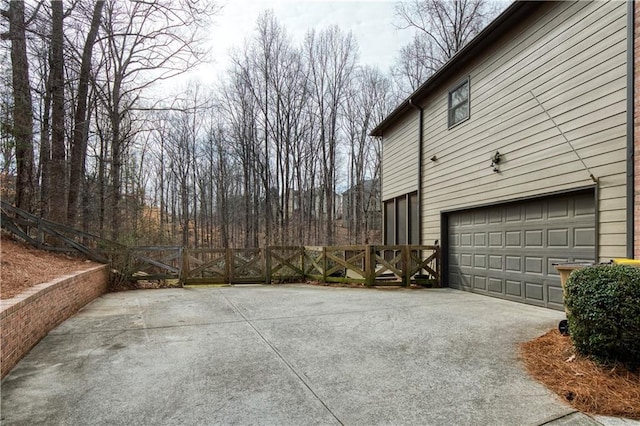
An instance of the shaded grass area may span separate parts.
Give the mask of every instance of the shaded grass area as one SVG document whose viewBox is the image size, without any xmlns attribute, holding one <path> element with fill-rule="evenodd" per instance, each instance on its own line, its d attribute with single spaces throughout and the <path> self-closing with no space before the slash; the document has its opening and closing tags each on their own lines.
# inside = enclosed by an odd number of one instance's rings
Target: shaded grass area
<svg viewBox="0 0 640 426">
<path fill-rule="evenodd" d="M 640 420 L 640 370 L 630 371 L 620 364 L 603 366 L 586 357 L 577 355 L 570 337 L 561 335 L 557 330 L 552 330 L 538 338 L 522 344 L 520 354 L 529 374 L 560 396 L 565 401 L 577 410 L 593 414 L 616 416 Z"/>
</svg>

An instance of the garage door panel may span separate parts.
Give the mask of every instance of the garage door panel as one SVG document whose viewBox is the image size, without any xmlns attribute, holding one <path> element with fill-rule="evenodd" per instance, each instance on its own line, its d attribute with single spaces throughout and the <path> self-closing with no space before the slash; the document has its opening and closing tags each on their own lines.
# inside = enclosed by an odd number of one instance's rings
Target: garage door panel
<svg viewBox="0 0 640 426">
<path fill-rule="evenodd" d="M 500 249 L 503 245 L 502 243 L 503 241 L 503 233 L 501 232 L 489 232 L 489 246 L 492 247 L 500 247 Z"/>
<path fill-rule="evenodd" d="M 483 225 L 487 223 L 487 211 L 485 211 L 479 210 L 481 211 L 476 211 L 473 216 L 473 221 L 474 225 Z"/>
<path fill-rule="evenodd" d="M 449 245 L 449 282 L 451 286 L 536 305 L 562 309 L 562 293 L 559 276 L 552 264 L 570 262 L 593 262 L 595 258 L 596 234 L 594 192 L 585 192 L 578 194 L 548 197 L 543 199 L 476 209 L 448 214 L 449 234 L 452 238 Z"/>
<path fill-rule="evenodd" d="M 545 272 L 543 268 L 543 263 L 544 261 L 542 257 L 525 257 L 525 273 L 530 274 L 542 274 Z"/>
<path fill-rule="evenodd" d="M 544 301 L 544 286 L 541 284 L 529 282 L 525 282 L 525 298 L 531 301 Z"/>
<path fill-rule="evenodd" d="M 528 204 L 525 208 L 525 221 L 535 221 L 542 220 L 544 216 L 543 211 L 543 206 L 538 204 Z"/>
<path fill-rule="evenodd" d="M 509 247 L 514 247 L 521 248 L 522 244 L 521 231 L 508 231 L 505 233 L 506 241 L 506 246 Z"/>
<path fill-rule="evenodd" d="M 548 247 L 554 247 L 569 248 L 569 229 L 563 228 L 565 229 L 550 229 L 547 231 L 548 241 Z"/>
<path fill-rule="evenodd" d="M 505 285 L 506 283 L 506 294 L 509 295 L 513 296 L 522 297 L 523 292 L 522 291 L 522 282 L 520 281 L 506 280 Z"/>
<path fill-rule="evenodd" d="M 505 255 L 506 265 L 506 271 L 519 272 L 522 270 L 521 264 L 522 264 L 520 256 L 511 256 L 507 255 L 506 257 Z"/>
<path fill-rule="evenodd" d="M 488 291 L 492 293 L 497 293 L 502 294 L 503 292 L 503 280 L 498 278 L 489 278 L 488 281 Z"/>
<path fill-rule="evenodd" d="M 517 222 L 521 221 L 521 207 L 519 206 L 511 206 L 506 208 L 506 222 Z"/>
<path fill-rule="evenodd" d="M 548 288 L 548 300 L 550 303 L 559 304 L 561 307 L 563 304 L 563 292 L 561 287 L 559 286 L 549 285 Z"/>
<path fill-rule="evenodd" d="M 559 278 L 559 274 L 553 265 L 556 264 L 562 263 L 566 263 L 568 262 L 568 258 L 564 257 L 548 257 L 547 260 L 547 274 L 550 275 L 558 276 Z"/>
<path fill-rule="evenodd" d="M 592 194 L 587 196 L 576 197 L 574 200 L 574 217 L 584 217 L 591 218 L 595 217 L 594 202 Z"/>
<path fill-rule="evenodd" d="M 469 274 L 460 274 L 460 284 L 465 287 L 471 287 L 472 280 L 472 276 Z"/>
<path fill-rule="evenodd" d="M 473 278 L 473 288 L 475 289 L 482 290 L 486 290 L 487 286 L 487 277 L 485 276 L 474 275 Z"/>
<path fill-rule="evenodd" d="M 503 270 L 503 257 L 499 255 L 490 255 L 489 258 L 489 269 L 494 270 Z"/>
<path fill-rule="evenodd" d="M 550 219 L 555 218 L 570 218 L 570 208 L 568 199 L 556 199 L 549 201 L 548 212 L 548 216 Z"/>
<path fill-rule="evenodd" d="M 476 247 L 485 247 L 487 244 L 487 236 L 485 232 L 476 232 L 475 234 L 474 232 L 473 246 Z"/>
<path fill-rule="evenodd" d="M 535 229 L 533 230 L 529 230 L 525 231 L 525 247 L 543 247 L 543 229 Z"/>
</svg>

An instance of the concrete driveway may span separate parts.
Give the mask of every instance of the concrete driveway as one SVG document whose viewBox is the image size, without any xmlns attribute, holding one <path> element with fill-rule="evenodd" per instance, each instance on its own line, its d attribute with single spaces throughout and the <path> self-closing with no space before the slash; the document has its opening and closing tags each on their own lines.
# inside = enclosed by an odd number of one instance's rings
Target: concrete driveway
<svg viewBox="0 0 640 426">
<path fill-rule="evenodd" d="M 414 424 L 419 425 L 494 425 L 599 424 L 591 418 L 576 412 L 526 375 L 518 359 L 518 344 L 533 338 L 554 327 L 565 316 L 559 312 L 448 289 L 410 290 L 388 290 L 333 288 L 301 285 L 281 285 L 191 289 L 145 290 L 106 294 L 48 334 L 2 382 L 2 424 L 49 425 L 211 425 L 215 424 L 332 425 Z"/>
</svg>

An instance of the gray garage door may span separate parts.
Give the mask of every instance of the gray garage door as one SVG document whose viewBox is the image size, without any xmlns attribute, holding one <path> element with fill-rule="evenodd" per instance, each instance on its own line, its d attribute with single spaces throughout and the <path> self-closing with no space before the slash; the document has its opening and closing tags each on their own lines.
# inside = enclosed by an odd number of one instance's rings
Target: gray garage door
<svg viewBox="0 0 640 426">
<path fill-rule="evenodd" d="M 575 194 L 549 197 L 525 202 L 513 203 L 449 213 L 447 217 L 449 230 L 448 281 L 450 287 L 545 307 L 563 310 L 560 278 L 552 264 L 564 262 L 593 262 L 595 258 L 595 216 L 594 195 L 592 191 Z"/>
</svg>

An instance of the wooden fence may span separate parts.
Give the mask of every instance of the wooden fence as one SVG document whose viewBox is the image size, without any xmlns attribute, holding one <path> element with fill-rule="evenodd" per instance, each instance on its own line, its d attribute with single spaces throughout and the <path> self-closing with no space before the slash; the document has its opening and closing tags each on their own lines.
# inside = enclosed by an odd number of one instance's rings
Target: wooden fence
<svg viewBox="0 0 640 426">
<path fill-rule="evenodd" d="M 434 286 L 440 286 L 440 246 L 394 245 L 304 246 L 271 246 L 267 248 L 223 249 L 198 248 L 194 249 L 177 246 L 159 246 L 129 247 L 40 218 L 2 202 L 1 227 L 38 248 L 52 251 L 79 252 L 91 259 L 103 263 L 109 263 L 115 276 L 125 280 L 177 280 L 180 284 L 251 283 L 291 282 L 310 279 L 322 282 L 351 282 L 362 283 L 368 286 L 388 284 L 407 286 L 412 283 Z"/>
<path fill-rule="evenodd" d="M 251 283 L 295 282 L 310 279 L 327 283 L 362 283 L 368 286 L 377 285 L 407 285 L 414 283 L 423 285 L 440 286 L 440 248 L 436 246 L 397 246 L 355 245 L 351 246 L 309 246 L 305 247 L 291 246 L 271 246 L 267 248 L 237 249 L 221 249 L 169 247 L 138 247 L 128 249 L 125 275 L 128 280 L 178 279 L 181 283 L 189 285 L 230 283 L 234 284 Z"/>
<path fill-rule="evenodd" d="M 37 248 L 57 252 L 79 252 L 90 259 L 102 263 L 109 263 L 114 255 L 127 250 L 126 246 L 98 236 L 71 228 L 61 224 L 44 219 L 17 208 L 4 201 L 0 201 L 1 213 L 0 221 L 2 228 Z"/>
</svg>

